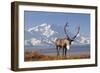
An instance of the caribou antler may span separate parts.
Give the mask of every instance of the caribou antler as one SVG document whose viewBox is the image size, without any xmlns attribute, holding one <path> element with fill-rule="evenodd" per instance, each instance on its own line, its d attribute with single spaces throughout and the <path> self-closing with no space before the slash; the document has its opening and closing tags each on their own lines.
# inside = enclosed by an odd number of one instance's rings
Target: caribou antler
<svg viewBox="0 0 100 73">
<path fill-rule="evenodd" d="M 68 39 L 72 39 L 68 36 L 66 29 L 66 28 L 68 25 L 68 23 L 66 23 L 64 27 L 64 31 L 66 36 L 67 36 Z M 80 26 L 78 26 L 78 29 L 76 35 L 73 37 L 72 38 L 73 41 L 77 36 L 80 30 Z"/>
<path fill-rule="evenodd" d="M 68 27 L 68 22 L 67 22 L 64 27 L 64 31 L 66 36 L 67 36 L 68 39 L 70 39 L 70 38 L 67 33 L 66 30 L 67 25 Z"/>
<path fill-rule="evenodd" d="M 76 38 L 80 30 L 80 26 L 78 26 L 78 29 L 76 35 L 71 39 L 74 40 Z"/>
</svg>

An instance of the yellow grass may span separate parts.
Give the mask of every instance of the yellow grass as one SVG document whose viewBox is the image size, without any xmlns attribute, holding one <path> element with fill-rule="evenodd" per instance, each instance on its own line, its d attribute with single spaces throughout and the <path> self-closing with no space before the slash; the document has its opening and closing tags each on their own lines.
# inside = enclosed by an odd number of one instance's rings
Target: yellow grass
<svg viewBox="0 0 100 73">
<path fill-rule="evenodd" d="M 72 59 L 83 59 L 90 58 L 90 55 L 89 54 L 85 54 L 73 55 L 67 55 L 66 57 L 64 56 L 57 56 L 45 55 L 41 54 L 38 52 L 33 51 L 31 52 L 25 52 L 24 55 L 24 61 L 41 61 L 54 60 L 63 60 L 67 59 L 65 60 L 69 59 L 67 60 Z"/>
</svg>

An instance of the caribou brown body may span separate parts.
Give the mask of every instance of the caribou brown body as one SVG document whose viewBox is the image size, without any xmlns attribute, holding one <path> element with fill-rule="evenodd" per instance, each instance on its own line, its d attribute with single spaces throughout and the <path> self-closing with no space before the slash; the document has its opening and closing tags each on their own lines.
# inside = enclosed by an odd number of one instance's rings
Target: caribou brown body
<svg viewBox="0 0 100 73">
<path fill-rule="evenodd" d="M 72 42 L 73 40 L 74 42 L 74 40 L 78 34 L 80 29 L 80 28 L 79 26 L 76 34 L 74 37 L 70 38 L 67 33 L 66 29 L 68 22 L 66 25 L 65 23 L 64 30 L 66 37 L 64 38 L 60 38 L 56 39 L 55 43 L 57 51 L 57 56 L 61 55 L 60 54 L 60 50 L 62 50 L 62 55 L 65 56 L 66 56 L 67 52 L 68 48 L 69 49 Z"/>
<path fill-rule="evenodd" d="M 63 52 L 62 55 L 65 56 L 66 56 L 67 50 L 69 49 L 71 42 L 67 40 L 69 39 L 66 38 L 60 38 L 56 39 L 56 43 L 55 41 L 57 52 L 57 57 L 60 53 L 61 48 Z"/>
</svg>

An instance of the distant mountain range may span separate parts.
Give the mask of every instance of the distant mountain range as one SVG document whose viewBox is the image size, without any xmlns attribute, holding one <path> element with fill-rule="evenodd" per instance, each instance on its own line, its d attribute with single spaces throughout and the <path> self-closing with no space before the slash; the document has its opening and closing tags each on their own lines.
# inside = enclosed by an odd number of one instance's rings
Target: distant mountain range
<svg viewBox="0 0 100 73">
<path fill-rule="evenodd" d="M 25 41 L 24 42 L 25 46 L 40 46 L 49 45 L 53 45 L 52 41 L 54 41 L 58 38 L 63 37 L 65 37 L 64 30 L 63 32 L 63 27 L 55 25 L 44 23 L 39 25 L 38 25 L 34 27 L 32 27 L 26 30 L 24 30 L 24 37 L 25 35 L 24 39 Z M 78 35 L 76 39 L 73 43 L 75 45 L 81 45 L 90 44 L 90 39 L 91 38 L 80 35 Z"/>
</svg>

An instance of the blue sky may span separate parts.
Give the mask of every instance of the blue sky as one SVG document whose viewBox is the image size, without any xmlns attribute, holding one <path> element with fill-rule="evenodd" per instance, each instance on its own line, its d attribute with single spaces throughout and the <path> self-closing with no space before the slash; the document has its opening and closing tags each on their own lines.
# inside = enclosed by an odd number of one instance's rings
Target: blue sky
<svg viewBox="0 0 100 73">
<path fill-rule="evenodd" d="M 31 27 L 33 27 L 39 25 L 43 23 L 46 23 L 60 26 L 64 26 L 66 22 L 68 22 L 70 27 L 70 30 L 73 31 L 74 31 L 74 28 L 79 25 L 80 25 L 81 30 L 80 28 L 80 34 L 87 36 L 91 35 L 90 34 L 90 14 L 76 13 L 68 13 L 54 12 L 41 12 L 37 11 L 39 12 L 35 11 L 25 11 L 24 14 L 24 23 L 25 29 L 27 29 Z M 58 29 L 60 29 L 59 27 Z"/>
</svg>

